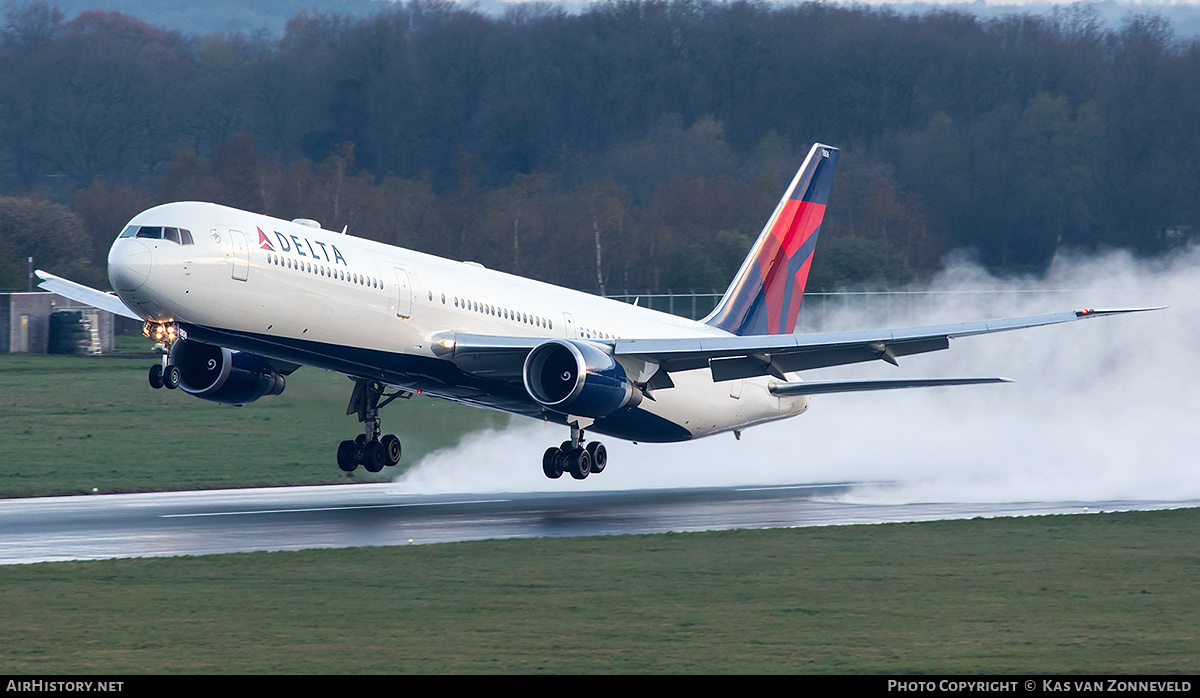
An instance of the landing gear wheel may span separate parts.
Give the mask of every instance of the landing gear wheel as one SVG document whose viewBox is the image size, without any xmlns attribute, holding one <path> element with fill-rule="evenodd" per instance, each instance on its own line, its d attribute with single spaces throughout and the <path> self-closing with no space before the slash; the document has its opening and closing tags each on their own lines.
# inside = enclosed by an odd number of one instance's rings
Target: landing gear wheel
<svg viewBox="0 0 1200 698">
<path fill-rule="evenodd" d="M 175 389 L 179 387 L 181 379 L 181 371 L 177 365 L 168 365 L 163 374 L 163 386 L 169 389 Z"/>
<path fill-rule="evenodd" d="M 163 369 L 161 364 L 154 364 L 149 371 L 149 384 L 154 389 L 160 389 L 164 386 L 163 373 Z"/>
<path fill-rule="evenodd" d="M 564 459 L 562 449 L 551 447 L 544 452 L 543 461 L 543 469 L 544 473 L 548 478 L 557 479 L 561 477 L 564 471 L 563 463 Z"/>
<path fill-rule="evenodd" d="M 362 454 L 362 460 L 364 468 L 369 472 L 374 473 L 380 472 L 384 468 L 387 463 L 387 453 L 382 444 L 378 441 L 372 441 L 366 444 Z"/>
<path fill-rule="evenodd" d="M 601 473 L 605 468 L 607 461 L 607 454 L 605 446 L 599 442 L 592 442 L 587 445 L 586 449 L 591 457 L 591 473 L 596 474 Z"/>
<path fill-rule="evenodd" d="M 567 455 L 569 470 L 573 478 L 579 480 L 585 479 L 591 471 L 592 459 L 590 454 L 587 449 L 581 448 L 575 448 Z"/>
<path fill-rule="evenodd" d="M 344 440 L 339 445 L 337 452 L 337 461 L 339 468 L 345 472 L 353 472 L 358 466 L 357 456 L 359 449 L 357 445 L 354 441 Z"/>
<path fill-rule="evenodd" d="M 402 452 L 402 445 L 400 440 L 394 433 L 383 436 L 380 442 L 385 453 L 387 466 L 394 466 L 400 461 Z"/>
<path fill-rule="evenodd" d="M 368 472 L 377 473 L 385 467 L 396 465 L 400 461 L 402 450 L 400 439 L 395 434 L 382 435 L 378 411 L 397 398 L 408 399 L 416 393 L 400 390 L 386 395 L 384 384 L 366 379 L 355 379 L 355 385 L 347 410 L 347 415 L 357 413 L 359 422 L 363 423 L 364 432 L 360 434 L 352 441 L 343 442 L 338 448 L 338 464 L 345 470 L 353 470 L 343 465 L 352 459 L 354 464 L 363 466 Z M 352 458 L 346 458 L 352 453 Z"/>
</svg>

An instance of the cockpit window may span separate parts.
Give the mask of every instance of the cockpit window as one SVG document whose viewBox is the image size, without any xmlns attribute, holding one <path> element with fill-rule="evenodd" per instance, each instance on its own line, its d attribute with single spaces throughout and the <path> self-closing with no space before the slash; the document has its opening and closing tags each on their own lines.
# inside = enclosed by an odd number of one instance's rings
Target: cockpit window
<svg viewBox="0 0 1200 698">
<path fill-rule="evenodd" d="M 156 239 L 165 239 L 183 245 L 194 245 L 194 240 L 190 231 L 186 229 L 171 227 L 129 225 L 120 233 L 119 238 L 129 238 L 134 237 Z"/>
</svg>

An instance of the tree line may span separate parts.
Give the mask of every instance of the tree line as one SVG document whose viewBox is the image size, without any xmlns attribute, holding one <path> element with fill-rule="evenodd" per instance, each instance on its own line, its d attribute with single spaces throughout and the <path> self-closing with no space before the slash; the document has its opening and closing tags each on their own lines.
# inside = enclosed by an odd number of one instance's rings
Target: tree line
<svg viewBox="0 0 1200 698">
<path fill-rule="evenodd" d="M 68 19 L 51 3 L 8 7 L 0 42 L 0 287 L 24 288 L 25 258 L 103 286 L 107 247 L 126 220 L 156 202 L 203 199 L 286 218 L 316 218 L 326 227 L 595 292 L 724 289 L 810 144 L 818 140 L 844 150 L 809 288 L 906 283 L 937 269 L 949 250 L 967 249 L 993 270 L 1037 273 L 1065 248 L 1121 247 L 1149 255 L 1191 242 L 1200 228 L 1200 41 L 1178 39 L 1162 17 L 1137 14 L 1110 28 L 1085 4 L 988 20 L 949 10 L 903 15 L 884 8 L 697 0 L 608 0 L 574 12 L 549 4 L 522 4 L 495 18 L 440 0 L 413 0 L 368 17 L 302 13 L 291 19 L 282 38 L 232 32 L 197 37 L 158 29 L 128 15 L 93 10 Z"/>
</svg>

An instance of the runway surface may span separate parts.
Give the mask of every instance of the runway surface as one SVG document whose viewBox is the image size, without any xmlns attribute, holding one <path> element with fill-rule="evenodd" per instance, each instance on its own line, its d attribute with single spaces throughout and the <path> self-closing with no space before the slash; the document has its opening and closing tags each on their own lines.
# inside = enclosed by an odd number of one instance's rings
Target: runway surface
<svg viewBox="0 0 1200 698">
<path fill-rule="evenodd" d="M 111 558 L 190 555 L 337 547 L 421 544 L 482 539 L 633 534 L 749 528 L 769 528 L 1177 508 L 1200 506 L 1200 501 L 1152 501 L 879 504 L 855 502 L 856 485 L 840 484 L 556 493 L 432 495 L 405 494 L 394 483 L 109 495 L 0 500 L 0 564 Z"/>
</svg>

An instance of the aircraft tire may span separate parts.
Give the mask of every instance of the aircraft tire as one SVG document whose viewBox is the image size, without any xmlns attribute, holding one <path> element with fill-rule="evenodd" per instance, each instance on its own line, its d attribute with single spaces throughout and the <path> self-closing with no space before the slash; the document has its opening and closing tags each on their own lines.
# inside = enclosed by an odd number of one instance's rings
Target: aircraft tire
<svg viewBox="0 0 1200 698">
<path fill-rule="evenodd" d="M 402 445 L 400 440 L 395 434 L 387 434 L 380 440 L 386 457 L 385 465 L 390 466 L 394 466 L 400 461 L 402 453 Z"/>
<path fill-rule="evenodd" d="M 366 444 L 362 456 L 363 466 L 368 472 L 375 473 L 379 472 L 384 468 L 387 463 L 387 453 L 382 444 L 378 441 L 373 441 Z"/>
<path fill-rule="evenodd" d="M 339 445 L 337 452 L 337 461 L 339 468 L 345 472 L 352 472 L 358 467 L 358 462 L 356 458 L 358 447 L 354 441 L 344 440 Z"/>
<path fill-rule="evenodd" d="M 154 389 L 161 389 L 164 385 L 162 364 L 156 364 L 150 368 L 148 377 L 150 386 Z"/>
<path fill-rule="evenodd" d="M 591 473 L 596 474 L 601 473 L 607 465 L 607 454 L 606 447 L 600 442 L 592 442 L 587 445 L 586 449 L 591 457 Z"/>
<path fill-rule="evenodd" d="M 591 471 L 591 456 L 587 449 L 582 448 L 578 448 L 571 451 L 568 455 L 569 470 L 573 478 L 579 480 L 585 479 Z"/>
<path fill-rule="evenodd" d="M 163 382 L 165 388 L 172 389 L 176 389 L 179 387 L 181 379 L 181 371 L 177 365 L 168 365 L 163 374 Z"/>
<path fill-rule="evenodd" d="M 544 452 L 543 461 L 543 469 L 544 473 L 548 478 L 557 479 L 561 477 L 564 471 L 563 465 L 562 450 L 558 448 L 551 447 Z"/>
</svg>

